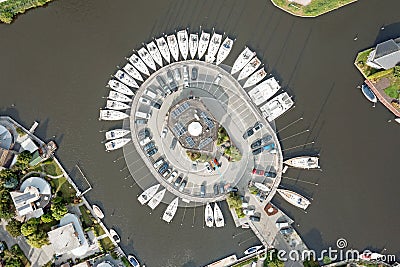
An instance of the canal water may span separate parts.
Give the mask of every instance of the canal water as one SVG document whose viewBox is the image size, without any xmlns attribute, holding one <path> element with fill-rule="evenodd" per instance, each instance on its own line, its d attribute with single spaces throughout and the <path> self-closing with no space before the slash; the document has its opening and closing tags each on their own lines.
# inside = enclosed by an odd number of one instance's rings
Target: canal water
<svg viewBox="0 0 400 267">
<path fill-rule="evenodd" d="M 201 25 L 210 31 L 214 26 L 218 31 L 224 31 L 237 39 L 230 57 L 226 63 L 231 64 L 246 44 L 256 50 L 270 71 L 297 102 L 295 108 L 276 121 L 278 130 L 302 117 L 300 121 L 279 132 L 286 157 L 309 153 L 319 153 L 323 172 L 288 170 L 281 186 L 298 191 L 314 200 L 307 213 L 290 206 L 277 196 L 273 201 L 295 220 L 296 228 L 310 248 L 319 249 L 335 246 L 337 238 L 346 238 L 349 247 L 361 250 L 367 249 L 400 255 L 398 199 L 400 183 L 398 161 L 400 126 L 388 121 L 394 117 L 379 103 L 374 109 L 357 88 L 363 80 L 353 64 L 356 53 L 380 41 L 400 35 L 399 14 L 400 2 L 396 0 L 364 0 L 316 19 L 304 19 L 291 16 L 275 8 L 269 0 L 247 1 L 148 1 L 64 0 L 53 2 L 46 7 L 29 11 L 10 25 L 0 25 L 0 49 L 1 113 L 10 115 L 28 127 L 35 119 L 41 123 L 36 133 L 46 140 L 55 139 L 60 147 L 56 153 L 69 171 L 79 164 L 94 187 L 87 195 L 88 199 L 103 207 L 106 214 L 105 223 L 110 227 L 115 227 L 122 237 L 122 247 L 128 252 L 133 252 L 148 266 L 199 266 L 233 253 L 240 255 L 243 250 L 259 242 L 252 233 L 235 229 L 225 206 L 224 211 L 228 225 L 223 229 L 203 229 L 203 209 L 179 209 L 173 222 L 167 226 L 160 218 L 165 206 L 160 207 L 150 214 L 149 208 L 139 206 L 136 197 L 140 192 L 126 168 L 121 151 L 106 153 L 102 144 L 103 136 L 99 131 L 109 129 L 121 124 L 98 121 L 98 110 L 105 105 L 106 83 L 110 76 L 131 52 L 153 37 L 185 27 L 198 31 Z M 304 147 L 290 148 L 313 141 L 316 143 Z M 147 175 L 144 167 L 137 176 Z M 304 134 L 295 134 L 307 129 L 311 130 Z"/>
</svg>

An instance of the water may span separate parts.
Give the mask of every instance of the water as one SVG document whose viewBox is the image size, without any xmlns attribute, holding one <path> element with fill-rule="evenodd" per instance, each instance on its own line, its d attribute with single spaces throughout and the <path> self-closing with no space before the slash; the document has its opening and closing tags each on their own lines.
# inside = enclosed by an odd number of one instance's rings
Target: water
<svg viewBox="0 0 400 267">
<path fill-rule="evenodd" d="M 188 26 L 197 30 L 200 25 L 208 29 L 214 27 L 237 38 L 231 55 L 226 63 L 232 64 L 235 56 L 247 45 L 256 50 L 273 74 L 279 79 L 285 88 L 296 99 L 296 107 L 277 121 L 277 129 L 301 117 L 305 119 L 279 133 L 284 138 L 308 128 L 311 132 L 285 140 L 282 147 L 287 148 L 315 140 L 315 145 L 306 147 L 307 151 L 320 153 L 323 172 L 289 170 L 287 176 L 318 183 L 319 187 L 286 179 L 282 185 L 314 198 L 307 214 L 290 206 L 277 196 L 273 201 L 294 218 L 305 241 L 311 248 L 320 248 L 335 244 L 338 237 L 347 238 L 350 247 L 361 249 L 367 248 L 400 255 L 398 233 L 398 200 L 400 184 L 396 159 L 398 155 L 400 127 L 386 121 L 394 117 L 380 104 L 374 109 L 356 87 L 363 80 L 352 63 L 357 52 L 385 39 L 398 36 L 400 32 L 398 10 L 400 3 L 395 0 L 377 1 L 360 1 L 336 12 L 314 19 L 295 18 L 275 8 L 267 0 L 253 1 L 249 4 L 243 1 L 160 1 L 157 5 L 153 2 L 86 0 L 64 0 L 54 2 L 46 7 L 29 11 L 9 26 L 0 25 L 1 38 L 0 47 L 1 113 L 10 115 L 28 127 L 35 119 L 41 122 L 36 134 L 45 139 L 55 138 L 60 147 L 57 154 L 69 171 L 78 162 L 95 188 L 87 194 L 89 199 L 102 206 L 106 214 L 105 224 L 117 229 L 122 237 L 122 247 L 128 252 L 134 252 L 148 266 L 199 266 L 232 253 L 240 253 L 249 246 L 258 243 L 250 231 L 231 238 L 242 231 L 234 228 L 232 220 L 226 215 L 228 226 L 221 230 L 203 229 L 203 209 L 179 209 L 173 222 L 169 226 L 159 219 L 165 207 L 159 207 L 150 216 L 149 209 L 140 206 L 135 198 L 139 192 L 127 170 L 121 171 L 125 165 L 122 159 L 113 163 L 123 152 L 106 153 L 102 144 L 103 136 L 99 131 L 111 128 L 119 123 L 98 122 L 98 109 L 104 106 L 107 90 L 104 86 L 117 65 L 121 65 L 132 49 L 154 36 Z M 301 149 L 286 151 L 285 157 L 299 154 Z"/>
</svg>

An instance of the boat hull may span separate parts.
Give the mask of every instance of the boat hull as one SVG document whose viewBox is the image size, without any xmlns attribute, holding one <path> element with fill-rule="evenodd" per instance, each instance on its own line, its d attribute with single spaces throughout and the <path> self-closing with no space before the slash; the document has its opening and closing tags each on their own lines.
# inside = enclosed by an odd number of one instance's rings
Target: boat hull
<svg viewBox="0 0 400 267">
<path fill-rule="evenodd" d="M 125 136 L 130 133 L 130 131 L 125 129 L 115 129 L 113 130 L 107 131 L 105 134 L 105 136 L 107 140 L 111 140 L 121 138 Z"/>
<path fill-rule="evenodd" d="M 216 227 L 223 227 L 225 224 L 223 215 L 221 210 L 217 203 L 215 203 L 214 206 L 214 219 Z"/>
<path fill-rule="evenodd" d="M 222 63 L 228 56 L 232 48 L 233 44 L 233 40 L 228 37 L 227 37 L 222 44 L 217 54 L 216 63 L 216 65 L 218 65 Z"/>
<path fill-rule="evenodd" d="M 99 219 L 103 219 L 104 218 L 104 214 L 102 210 L 96 205 L 92 205 L 92 208 L 94 213 Z"/>
<path fill-rule="evenodd" d="M 177 210 L 178 205 L 179 197 L 176 197 L 168 206 L 163 215 L 162 219 L 168 223 L 170 223 L 175 215 L 175 214 Z"/>
<path fill-rule="evenodd" d="M 369 101 L 373 103 L 377 103 L 377 98 L 375 94 L 373 92 L 367 85 L 363 84 L 361 88 L 361 90 L 363 94 Z"/>
<path fill-rule="evenodd" d="M 106 151 L 110 151 L 115 150 L 121 148 L 128 143 L 131 139 L 127 138 L 121 138 L 117 139 L 110 141 L 106 143 L 105 144 Z"/>
<path fill-rule="evenodd" d="M 208 202 L 205 209 L 205 223 L 207 227 L 213 227 L 214 223 L 213 209 L 212 209 L 210 204 Z"/>
<path fill-rule="evenodd" d="M 160 184 L 155 184 L 157 185 L 152 186 L 147 189 L 138 197 L 138 201 L 143 205 L 147 203 L 156 193 L 158 189 L 160 186 Z"/>
<path fill-rule="evenodd" d="M 277 189 L 277 192 L 288 202 L 293 205 L 297 207 L 305 210 L 310 205 L 310 201 L 304 197 L 299 194 L 292 191 L 287 190 L 283 189 Z"/>
<path fill-rule="evenodd" d="M 202 31 L 202 33 L 200 37 L 198 48 L 198 59 L 201 59 L 203 57 L 207 50 L 210 39 L 210 34 L 206 32 Z"/>
<path fill-rule="evenodd" d="M 153 210 L 159 205 L 163 198 L 165 194 L 166 190 L 165 188 L 154 195 L 148 203 L 148 206 Z"/>
<path fill-rule="evenodd" d="M 283 162 L 285 163 L 285 164 L 295 168 L 306 169 L 311 169 L 318 168 L 320 167 L 318 163 L 318 157 L 313 157 L 303 156 L 299 156 L 301 157 L 297 157 L 289 159 Z"/>
</svg>

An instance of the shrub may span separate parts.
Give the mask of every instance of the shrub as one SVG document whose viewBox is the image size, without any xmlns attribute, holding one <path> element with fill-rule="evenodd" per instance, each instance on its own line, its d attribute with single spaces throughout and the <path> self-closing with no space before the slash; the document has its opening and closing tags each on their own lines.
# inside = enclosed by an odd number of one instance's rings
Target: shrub
<svg viewBox="0 0 400 267">
<path fill-rule="evenodd" d="M 6 226 L 6 229 L 12 237 L 16 237 L 21 235 L 21 229 L 22 223 L 14 219 L 11 219 Z"/>
</svg>

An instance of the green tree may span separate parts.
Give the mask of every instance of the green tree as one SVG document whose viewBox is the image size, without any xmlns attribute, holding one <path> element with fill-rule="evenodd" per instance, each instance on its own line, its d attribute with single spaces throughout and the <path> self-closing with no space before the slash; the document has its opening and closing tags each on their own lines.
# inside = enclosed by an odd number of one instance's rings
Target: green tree
<svg viewBox="0 0 400 267">
<path fill-rule="evenodd" d="M 54 203 L 52 204 L 50 210 L 51 208 L 51 214 L 54 219 L 58 221 L 59 220 L 68 212 L 66 205 L 64 203 L 60 202 L 61 203 Z"/>
<path fill-rule="evenodd" d="M 11 219 L 6 226 L 6 230 L 8 231 L 11 236 L 16 237 L 21 235 L 21 227 L 22 223 L 14 219 Z"/>
<path fill-rule="evenodd" d="M 31 246 L 36 248 L 40 248 L 45 245 L 49 245 L 49 241 L 46 232 L 40 230 L 27 237 L 27 241 Z"/>
<path fill-rule="evenodd" d="M 54 219 L 53 218 L 51 214 L 52 213 L 47 213 L 43 215 L 42 214 L 41 218 L 40 218 L 43 223 L 49 223 L 53 222 Z"/>
<path fill-rule="evenodd" d="M 8 267 L 22 267 L 24 266 L 21 260 L 17 257 L 9 257 L 5 259 L 5 265 L 3 266 Z"/>
<path fill-rule="evenodd" d="M 284 262 L 280 260 L 278 256 L 278 251 L 275 249 L 271 249 L 273 250 L 268 250 L 267 253 L 266 258 L 264 262 L 264 266 L 267 267 L 267 266 L 272 267 L 282 267 L 284 266 Z"/>
<path fill-rule="evenodd" d="M 234 147 L 235 146 L 231 146 L 227 148 L 226 148 L 224 152 L 225 154 L 229 156 L 230 159 L 229 160 L 233 162 L 241 160 L 242 156 L 238 148 Z"/>
<path fill-rule="evenodd" d="M 22 170 L 27 168 L 29 163 L 32 159 L 32 155 L 29 151 L 25 150 L 18 155 L 17 160 L 15 166 L 18 169 Z"/>
<path fill-rule="evenodd" d="M 306 267 L 319 267 L 320 265 L 314 258 L 310 257 L 309 258 L 303 261 L 303 266 Z"/>
<path fill-rule="evenodd" d="M 4 181 L 10 178 L 17 178 L 17 175 L 13 170 L 9 169 L 2 169 L 0 172 L 0 180 L 3 180 Z"/>
<path fill-rule="evenodd" d="M 7 220 L 13 217 L 15 213 L 14 212 L 14 206 L 13 206 L 11 197 L 8 190 L 3 188 L 4 189 L 0 189 L 0 218 Z"/>
<path fill-rule="evenodd" d="M 22 224 L 21 229 L 21 233 L 25 236 L 29 236 L 36 232 L 37 232 L 38 228 L 38 224 L 40 223 L 40 219 L 36 218 L 31 218 L 26 222 Z"/>
</svg>

